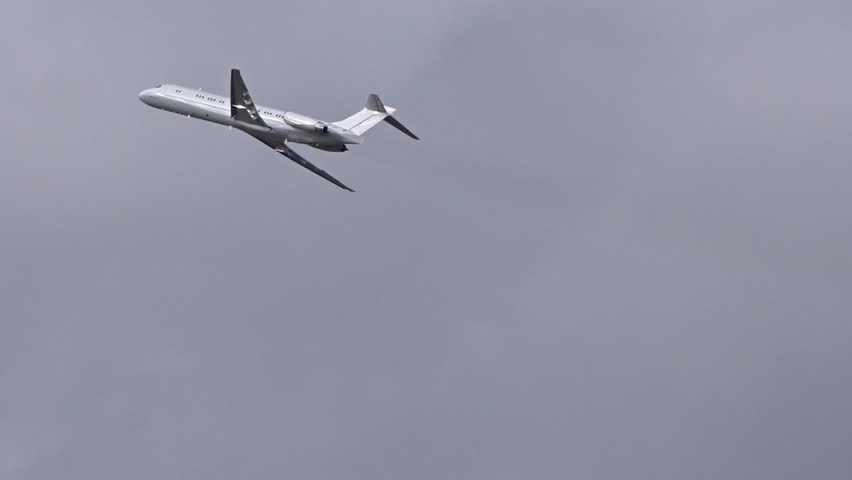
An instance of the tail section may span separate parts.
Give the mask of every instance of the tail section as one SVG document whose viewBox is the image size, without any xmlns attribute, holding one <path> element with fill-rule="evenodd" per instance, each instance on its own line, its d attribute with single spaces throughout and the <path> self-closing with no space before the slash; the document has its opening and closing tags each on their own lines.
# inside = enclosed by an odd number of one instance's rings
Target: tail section
<svg viewBox="0 0 852 480">
<path fill-rule="evenodd" d="M 384 105 L 378 96 L 374 94 L 369 94 L 365 108 L 349 117 L 334 124 L 352 132 L 357 135 L 362 136 L 369 130 L 381 122 L 385 121 L 410 137 L 417 140 L 420 139 L 404 126 L 396 119 L 392 115 L 397 109 Z"/>
</svg>

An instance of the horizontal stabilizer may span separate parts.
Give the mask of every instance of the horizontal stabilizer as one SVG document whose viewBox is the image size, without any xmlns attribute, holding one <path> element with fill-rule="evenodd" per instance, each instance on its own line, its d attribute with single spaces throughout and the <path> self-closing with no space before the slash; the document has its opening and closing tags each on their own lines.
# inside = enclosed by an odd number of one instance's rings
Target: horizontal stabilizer
<svg viewBox="0 0 852 480">
<path fill-rule="evenodd" d="M 392 116 L 388 116 L 383 120 L 388 123 L 408 136 L 416 140 L 419 140 L 419 137 L 418 137 L 395 118 Z"/>
<path fill-rule="evenodd" d="M 385 106 L 377 94 L 369 94 L 364 108 L 350 117 L 349 117 L 334 124 L 351 132 L 357 135 L 361 136 L 384 120 L 413 139 L 419 140 L 419 138 L 392 116 L 396 111 L 395 107 Z"/>
</svg>

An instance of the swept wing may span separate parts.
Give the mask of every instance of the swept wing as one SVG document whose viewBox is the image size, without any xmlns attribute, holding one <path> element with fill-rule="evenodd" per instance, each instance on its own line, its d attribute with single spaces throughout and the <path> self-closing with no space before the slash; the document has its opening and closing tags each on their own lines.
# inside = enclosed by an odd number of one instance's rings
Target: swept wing
<svg viewBox="0 0 852 480">
<path fill-rule="evenodd" d="M 284 140 L 275 140 L 266 135 L 271 130 L 259 115 L 253 100 L 238 69 L 231 69 L 231 117 L 248 127 L 247 132 L 277 152 L 310 171 L 343 189 L 354 192 L 353 190 L 307 160 L 285 144 Z"/>
</svg>

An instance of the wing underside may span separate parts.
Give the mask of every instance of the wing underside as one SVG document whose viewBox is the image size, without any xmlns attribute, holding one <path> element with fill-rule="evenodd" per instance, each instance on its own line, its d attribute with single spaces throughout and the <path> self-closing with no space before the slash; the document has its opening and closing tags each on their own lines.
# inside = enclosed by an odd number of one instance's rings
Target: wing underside
<svg viewBox="0 0 852 480">
<path fill-rule="evenodd" d="M 288 146 L 283 141 L 277 142 L 272 141 L 259 137 L 254 137 L 279 153 L 301 166 L 326 180 L 347 191 L 354 192 L 353 190 L 323 170 L 319 168 L 307 160 Z"/>
<path fill-rule="evenodd" d="M 271 148 L 308 170 L 341 188 L 350 191 L 355 192 L 323 170 L 308 161 L 285 144 L 283 140 L 275 139 L 269 135 L 271 130 L 260 116 L 238 69 L 231 69 L 231 117 L 246 126 L 245 131 Z"/>
</svg>

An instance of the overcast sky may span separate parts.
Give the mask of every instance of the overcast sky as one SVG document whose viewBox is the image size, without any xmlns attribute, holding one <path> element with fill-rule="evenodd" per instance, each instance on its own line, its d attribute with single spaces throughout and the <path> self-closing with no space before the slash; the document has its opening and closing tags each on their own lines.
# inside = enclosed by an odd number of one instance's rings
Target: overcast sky
<svg viewBox="0 0 852 480">
<path fill-rule="evenodd" d="M 4 115 L 0 125 L 0 478 L 13 480 L 202 480 L 827 479 L 852 479 L 852 35 L 852 5 L 847 1 L 542 1 L 468 0 L 320 2 L 260 1 L 14 1 L 3 3 L 0 48 Z M 344 155 L 294 147 L 358 192 L 340 191 L 242 133 L 149 108 L 137 100 L 139 90 L 172 82 L 226 94 L 230 67 L 240 67 L 257 103 L 334 120 L 349 116 L 374 92 L 399 110 L 399 118 L 424 140 L 414 142 L 385 125 L 372 130 L 367 142 Z"/>
</svg>

